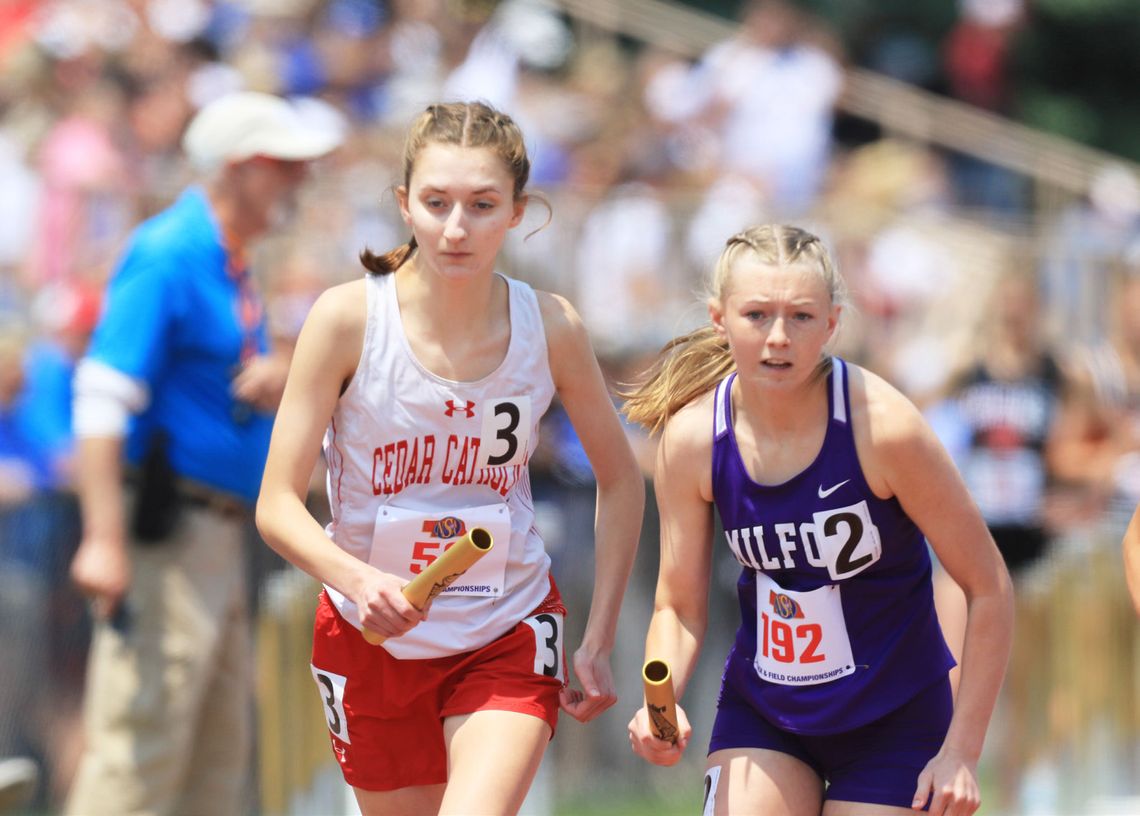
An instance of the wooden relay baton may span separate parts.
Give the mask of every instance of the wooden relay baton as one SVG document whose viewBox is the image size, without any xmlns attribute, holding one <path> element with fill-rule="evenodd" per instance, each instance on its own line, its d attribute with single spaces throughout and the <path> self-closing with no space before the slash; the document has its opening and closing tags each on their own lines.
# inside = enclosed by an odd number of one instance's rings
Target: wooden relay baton
<svg viewBox="0 0 1140 816">
<path fill-rule="evenodd" d="M 654 659 L 648 661 L 643 668 L 644 692 L 652 732 L 657 738 L 676 744 L 679 734 L 677 721 L 675 697 L 670 668 L 664 660 Z"/>
<path fill-rule="evenodd" d="M 489 531 L 480 527 L 474 527 L 456 541 L 402 589 L 402 593 L 412 605 L 421 610 L 492 548 L 493 538 Z M 364 627 L 362 631 L 366 642 L 378 646 L 386 637 Z"/>
</svg>

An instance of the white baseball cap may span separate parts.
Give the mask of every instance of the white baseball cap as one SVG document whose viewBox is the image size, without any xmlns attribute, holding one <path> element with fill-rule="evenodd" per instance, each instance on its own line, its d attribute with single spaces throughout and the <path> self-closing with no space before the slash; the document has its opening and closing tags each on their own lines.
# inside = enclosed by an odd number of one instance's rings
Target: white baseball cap
<svg viewBox="0 0 1140 816">
<path fill-rule="evenodd" d="M 310 115 L 311 111 L 275 95 L 249 91 L 240 91 L 226 94 L 205 105 L 190 122 L 182 141 L 185 152 L 196 167 L 205 170 L 259 156 L 290 161 L 306 161 L 325 155 L 340 145 L 343 140 L 343 129 L 331 126 L 327 118 Z"/>
</svg>

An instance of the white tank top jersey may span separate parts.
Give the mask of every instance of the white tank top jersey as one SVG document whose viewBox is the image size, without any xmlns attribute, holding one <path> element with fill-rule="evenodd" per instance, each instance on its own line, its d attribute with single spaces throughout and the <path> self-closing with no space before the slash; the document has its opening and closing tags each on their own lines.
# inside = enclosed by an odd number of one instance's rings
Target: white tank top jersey
<svg viewBox="0 0 1140 816">
<path fill-rule="evenodd" d="M 366 276 L 367 320 L 359 367 L 333 413 L 324 441 L 331 520 L 326 533 L 344 550 L 382 570 L 410 580 L 465 531 L 476 526 L 487 528 L 495 538 L 491 550 L 433 601 L 427 619 L 402 636 L 386 640 L 382 646 L 400 660 L 441 657 L 481 647 L 504 634 L 540 605 L 550 590 L 548 555 L 535 528 L 528 464 L 538 442 L 539 422 L 554 394 L 543 322 L 535 292 L 527 284 L 508 278 L 511 332 L 507 353 L 495 371 L 475 382 L 456 382 L 437 376 L 420 364 L 407 341 L 396 295 L 395 275 Z M 359 627 L 356 604 L 326 585 L 329 596 L 346 621 Z"/>
</svg>

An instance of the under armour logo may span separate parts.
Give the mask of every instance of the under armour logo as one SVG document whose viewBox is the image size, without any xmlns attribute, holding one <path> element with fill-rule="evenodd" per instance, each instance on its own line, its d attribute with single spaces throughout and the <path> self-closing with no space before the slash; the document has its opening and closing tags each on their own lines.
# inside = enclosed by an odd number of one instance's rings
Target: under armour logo
<svg viewBox="0 0 1140 816">
<path fill-rule="evenodd" d="M 462 404 L 456 404 L 454 400 L 449 399 L 445 403 L 445 415 L 449 417 L 453 417 L 456 411 L 462 411 L 465 417 L 470 418 L 474 416 L 474 409 L 475 403 L 472 401 L 466 401 Z"/>
</svg>

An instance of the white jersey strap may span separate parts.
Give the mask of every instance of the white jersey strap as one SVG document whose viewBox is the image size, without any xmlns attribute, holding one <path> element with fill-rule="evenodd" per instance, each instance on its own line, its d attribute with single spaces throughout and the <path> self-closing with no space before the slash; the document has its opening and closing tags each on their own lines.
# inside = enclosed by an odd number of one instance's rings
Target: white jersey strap
<svg viewBox="0 0 1140 816">
<path fill-rule="evenodd" d="M 732 372 L 719 383 L 716 390 L 714 404 L 714 437 L 719 440 L 727 432 L 729 425 L 731 405 L 730 398 L 732 382 L 736 372 Z"/>
<path fill-rule="evenodd" d="M 848 416 L 847 399 L 847 391 L 845 384 L 847 374 L 846 365 L 840 358 L 832 356 L 832 401 L 833 407 L 832 418 L 846 425 Z"/>
</svg>

